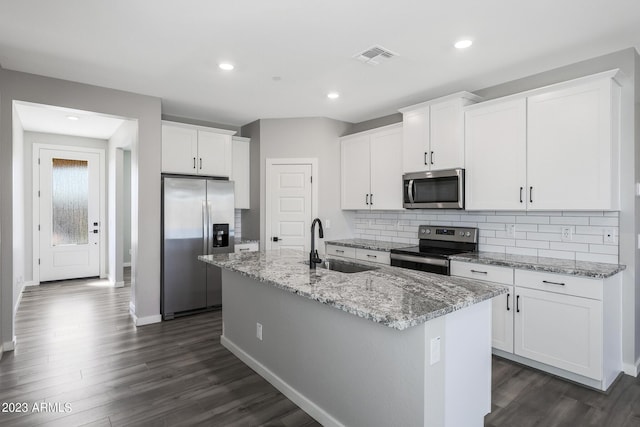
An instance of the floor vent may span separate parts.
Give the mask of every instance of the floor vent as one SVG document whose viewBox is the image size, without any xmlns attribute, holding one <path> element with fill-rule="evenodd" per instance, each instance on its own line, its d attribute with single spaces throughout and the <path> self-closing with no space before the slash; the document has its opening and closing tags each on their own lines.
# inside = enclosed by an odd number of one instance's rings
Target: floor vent
<svg viewBox="0 0 640 427">
<path fill-rule="evenodd" d="M 353 56 L 354 58 L 364 63 L 376 65 L 382 62 L 398 56 L 396 53 L 394 53 L 387 49 L 380 46 L 372 46 L 366 50 Z"/>
</svg>

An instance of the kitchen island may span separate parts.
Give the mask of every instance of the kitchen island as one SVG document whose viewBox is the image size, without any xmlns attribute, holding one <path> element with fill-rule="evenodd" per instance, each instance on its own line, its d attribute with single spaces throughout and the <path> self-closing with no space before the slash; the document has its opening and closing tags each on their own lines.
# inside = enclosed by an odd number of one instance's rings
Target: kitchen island
<svg viewBox="0 0 640 427">
<path fill-rule="evenodd" d="M 222 268 L 223 302 L 223 329 L 222 344 L 324 425 L 482 426 L 484 415 L 490 411 L 491 335 L 491 298 L 505 292 L 507 288 L 489 283 L 372 264 L 375 269 L 349 274 L 318 268 L 311 272 L 305 262 L 309 254 L 288 249 L 263 252 L 201 256 L 201 260 Z"/>
</svg>

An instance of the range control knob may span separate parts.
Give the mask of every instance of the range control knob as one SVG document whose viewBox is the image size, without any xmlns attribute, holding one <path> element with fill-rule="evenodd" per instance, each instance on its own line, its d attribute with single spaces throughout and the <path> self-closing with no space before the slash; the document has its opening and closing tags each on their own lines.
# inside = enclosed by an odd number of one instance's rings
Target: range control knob
<svg viewBox="0 0 640 427">
<path fill-rule="evenodd" d="M 466 237 L 470 237 L 471 236 L 471 232 L 467 231 L 465 234 Z"/>
<path fill-rule="evenodd" d="M 426 234 L 431 234 L 431 229 L 427 229 L 425 230 Z"/>
<path fill-rule="evenodd" d="M 462 232 L 459 232 L 460 237 L 461 236 L 464 236 L 464 232 L 460 231 Z"/>
</svg>

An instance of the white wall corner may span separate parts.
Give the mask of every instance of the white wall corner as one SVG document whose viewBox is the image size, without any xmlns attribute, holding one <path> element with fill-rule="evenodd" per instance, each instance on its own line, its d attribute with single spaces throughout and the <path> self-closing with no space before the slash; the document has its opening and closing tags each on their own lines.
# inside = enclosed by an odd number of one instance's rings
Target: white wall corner
<svg viewBox="0 0 640 427">
<path fill-rule="evenodd" d="M 135 305 L 133 301 L 130 301 L 129 304 L 129 311 L 132 317 L 134 317 L 134 321 L 135 319 Z"/>
</svg>

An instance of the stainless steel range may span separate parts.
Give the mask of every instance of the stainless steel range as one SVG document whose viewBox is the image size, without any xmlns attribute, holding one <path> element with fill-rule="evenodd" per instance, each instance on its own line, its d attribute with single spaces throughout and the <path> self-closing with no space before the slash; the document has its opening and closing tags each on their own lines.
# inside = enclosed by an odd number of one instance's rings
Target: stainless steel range
<svg viewBox="0 0 640 427">
<path fill-rule="evenodd" d="M 478 228 L 421 225 L 418 231 L 419 245 L 405 248 L 394 249 L 390 250 L 391 265 L 401 267 L 446 275 L 450 275 L 450 256 L 461 253 L 477 251 Z"/>
</svg>

